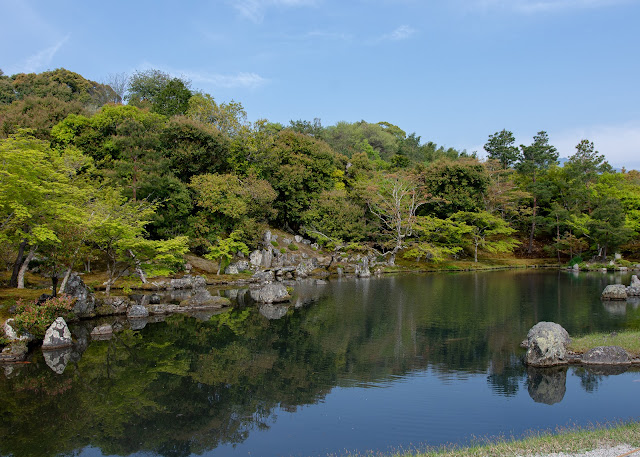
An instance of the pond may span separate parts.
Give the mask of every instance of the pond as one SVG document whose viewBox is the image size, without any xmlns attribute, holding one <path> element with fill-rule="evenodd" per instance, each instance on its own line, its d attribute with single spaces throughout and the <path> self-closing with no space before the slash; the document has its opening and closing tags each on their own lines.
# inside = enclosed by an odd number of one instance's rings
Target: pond
<svg viewBox="0 0 640 457">
<path fill-rule="evenodd" d="M 171 316 L 160 322 L 123 328 L 107 341 L 92 341 L 88 335 L 95 322 L 84 322 L 72 328 L 78 344 L 54 363 L 36 349 L 29 363 L 0 366 L 0 456 L 110 455 L 215 456 L 316 456 L 373 450 L 383 452 L 449 443 L 465 444 L 477 437 L 520 436 L 528 431 L 640 418 L 640 371 L 633 369 L 617 374 L 575 367 L 547 370 L 528 370 L 522 365 L 519 345 L 532 325 L 543 320 L 561 323 L 572 335 L 640 327 L 639 303 L 602 303 L 598 297 L 607 283 L 630 283 L 630 275 L 557 271 L 516 270 L 512 271 L 396 275 L 382 278 L 330 280 L 326 284 L 310 281 L 298 284 L 291 307 L 261 307 L 244 302 L 245 291 L 224 291 L 238 302 L 232 311 L 208 317 Z"/>
</svg>

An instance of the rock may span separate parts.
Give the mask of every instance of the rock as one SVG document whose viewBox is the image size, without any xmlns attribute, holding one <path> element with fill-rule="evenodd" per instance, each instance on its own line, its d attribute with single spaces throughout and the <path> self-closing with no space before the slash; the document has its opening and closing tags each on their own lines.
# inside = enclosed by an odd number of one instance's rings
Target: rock
<svg viewBox="0 0 640 457">
<path fill-rule="evenodd" d="M 623 266 L 624 267 L 620 267 L 617 269 L 621 272 L 627 272 L 628 270 L 628 268 Z"/>
<path fill-rule="evenodd" d="M 34 336 L 27 332 L 19 334 L 12 326 L 14 319 L 10 317 L 4 324 L 3 328 L 4 334 L 6 338 L 12 341 L 20 341 L 29 342 L 34 340 L 35 338 Z"/>
<path fill-rule="evenodd" d="M 185 272 L 190 273 L 193 268 L 192 264 L 187 262 L 188 263 L 185 263 L 183 267 L 185 271 Z"/>
<path fill-rule="evenodd" d="M 259 307 L 260 314 L 270 320 L 276 320 L 280 319 L 285 316 L 288 310 L 287 306 L 268 304 L 264 304 Z"/>
<path fill-rule="evenodd" d="M 180 307 L 185 311 L 190 310 L 199 310 L 207 308 L 210 309 L 219 309 L 231 305 L 231 301 L 227 298 L 218 296 L 213 296 L 207 289 L 202 289 L 197 291 L 194 295 L 180 303 Z"/>
<path fill-rule="evenodd" d="M 109 324 L 103 324 L 101 325 L 93 328 L 92 332 L 91 330 L 91 335 L 92 339 L 104 339 L 100 337 L 109 336 L 113 334 L 113 327 Z"/>
<path fill-rule="evenodd" d="M 274 254 L 273 256 L 273 249 L 270 245 L 268 248 L 263 250 L 262 253 L 262 266 L 266 268 L 271 268 L 272 266 Z"/>
<path fill-rule="evenodd" d="M 613 285 L 607 285 L 601 295 L 601 300 L 626 300 L 627 296 L 626 287 L 621 284 L 617 284 Z"/>
<path fill-rule="evenodd" d="M 308 277 L 311 272 L 316 269 L 317 265 L 317 259 L 313 258 L 307 259 L 302 259 L 296 267 L 295 271 L 296 277 L 300 278 L 304 278 Z"/>
<path fill-rule="evenodd" d="M 306 239 L 302 239 L 302 244 L 307 245 L 311 245 L 311 241 Z"/>
<path fill-rule="evenodd" d="M 614 259 L 616 260 L 620 260 L 622 259 L 622 255 L 619 253 L 615 253 L 614 255 Z"/>
<path fill-rule="evenodd" d="M 591 349 L 584 354 L 581 360 L 583 364 L 604 365 L 623 365 L 630 364 L 631 362 L 629 355 L 624 349 L 618 346 L 602 346 Z"/>
<path fill-rule="evenodd" d="M 25 360 L 28 352 L 28 349 L 26 341 L 15 341 L 3 348 L 2 352 L 0 354 L 0 362 L 17 362 Z"/>
<path fill-rule="evenodd" d="M 65 321 L 62 317 L 58 317 L 47 330 L 45 334 L 42 346 L 42 350 L 58 349 L 72 346 L 72 339 L 71 334 Z"/>
<path fill-rule="evenodd" d="M 157 294 L 152 294 L 149 298 L 149 304 L 152 305 L 156 305 L 161 303 L 161 297 Z"/>
<path fill-rule="evenodd" d="M 640 286 L 630 286 L 626 288 L 626 292 L 628 297 L 635 297 L 640 296 Z"/>
<path fill-rule="evenodd" d="M 225 274 L 237 274 L 243 271 L 249 270 L 250 269 L 249 262 L 245 260 L 241 260 L 229 265 L 225 270 Z"/>
<path fill-rule="evenodd" d="M 57 374 L 63 374 L 63 373 L 71 358 L 72 352 L 70 348 L 59 349 L 49 350 L 43 351 L 43 357 L 45 362 L 50 369 Z"/>
<path fill-rule="evenodd" d="M 262 253 L 260 250 L 256 250 L 252 252 L 251 251 L 249 258 L 250 260 L 250 264 L 255 267 L 258 267 L 262 265 Z"/>
<path fill-rule="evenodd" d="M 316 243 L 312 243 L 314 244 L 310 244 L 311 249 L 316 250 L 320 249 L 319 248 L 319 245 Z"/>
<path fill-rule="evenodd" d="M 132 304 L 128 297 L 118 296 L 114 296 L 110 297 L 106 297 L 102 298 L 96 300 L 96 305 L 95 314 L 99 316 L 104 316 L 122 314 L 126 314 L 127 310 Z"/>
<path fill-rule="evenodd" d="M 283 237 L 282 242 L 285 247 L 292 243 L 292 240 L 289 238 L 284 238 Z"/>
<path fill-rule="evenodd" d="M 357 263 L 355 267 L 355 273 L 357 277 L 362 278 L 367 278 L 371 276 L 371 273 L 369 267 L 369 259 L 368 257 L 364 257 L 361 263 Z"/>
<path fill-rule="evenodd" d="M 633 275 L 632 274 L 630 287 L 639 287 L 640 289 L 640 280 L 637 275 Z"/>
<path fill-rule="evenodd" d="M 604 273 L 607 273 L 608 270 L 605 268 L 601 268 L 600 271 Z"/>
<path fill-rule="evenodd" d="M 289 301 L 291 297 L 288 293 L 286 287 L 280 283 L 269 283 L 259 288 L 250 290 L 250 293 L 253 300 L 259 303 L 265 303 L 269 304 Z"/>
<path fill-rule="evenodd" d="M 200 288 L 206 286 L 206 279 L 201 276 L 196 276 L 186 275 L 181 278 L 171 279 L 169 284 L 169 288 L 173 289 L 177 289 Z"/>
<path fill-rule="evenodd" d="M 315 282 L 316 285 L 326 285 L 329 283 L 325 280 L 319 279 L 318 278 Z"/>
<path fill-rule="evenodd" d="M 127 318 L 132 319 L 143 319 L 148 317 L 149 313 L 147 309 L 143 306 L 139 305 L 133 305 L 128 309 L 127 314 Z"/>
<path fill-rule="evenodd" d="M 545 367 L 568 364 L 566 346 L 570 343 L 570 339 L 566 330 L 558 324 L 550 322 L 540 322 L 531 328 L 527 335 L 527 340 L 523 342 L 523 346 L 527 348 L 524 361 L 528 365 L 538 367 Z"/>
<path fill-rule="evenodd" d="M 303 237 L 299 235 L 295 235 L 294 238 L 294 239 L 297 243 L 301 243 L 303 241 Z"/>
<path fill-rule="evenodd" d="M 252 276 L 252 280 L 259 282 L 265 282 L 272 281 L 276 278 L 273 271 L 258 271 Z"/>
<path fill-rule="evenodd" d="M 578 265 L 577 263 L 573 265 L 572 269 L 575 271 L 579 271 L 580 270 L 579 263 Z"/>
<path fill-rule="evenodd" d="M 343 268 L 339 267 L 336 269 L 336 273 L 337 273 L 339 277 L 343 276 L 344 273 Z"/>
<path fill-rule="evenodd" d="M 63 293 L 70 296 L 75 299 L 73 310 L 74 314 L 79 317 L 84 317 L 92 315 L 94 313 L 95 305 L 95 297 L 89 290 L 84 283 L 81 277 L 76 273 L 72 273 L 69 277 L 64 289 Z"/>
<path fill-rule="evenodd" d="M 272 241 L 272 235 L 270 231 L 268 230 L 264 233 L 263 237 L 263 241 L 268 244 L 269 243 Z"/>
<path fill-rule="evenodd" d="M 169 304 L 158 304 L 154 305 L 151 305 L 147 308 L 150 315 L 161 315 L 175 313 L 181 311 L 181 307 L 177 305 Z"/>
<path fill-rule="evenodd" d="M 150 319 L 146 318 L 133 318 L 128 321 L 130 326 L 131 330 L 138 331 L 136 330 L 141 330 L 146 326 Z"/>
<path fill-rule="evenodd" d="M 527 371 L 527 386 L 530 397 L 536 402 L 550 405 L 558 403 L 562 401 L 566 392 L 566 378 L 567 368 L 537 368 L 529 367 Z"/>
</svg>

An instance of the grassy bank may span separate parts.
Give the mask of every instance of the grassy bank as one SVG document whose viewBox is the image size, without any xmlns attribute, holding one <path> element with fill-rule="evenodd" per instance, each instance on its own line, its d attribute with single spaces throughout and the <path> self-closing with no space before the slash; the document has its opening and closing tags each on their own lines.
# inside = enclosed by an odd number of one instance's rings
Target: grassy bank
<svg viewBox="0 0 640 457">
<path fill-rule="evenodd" d="M 613 447 L 622 444 L 627 444 L 634 448 L 640 448 L 640 422 L 629 422 L 611 425 L 582 428 L 575 428 L 555 431 L 533 433 L 522 439 L 478 440 L 476 444 L 466 447 L 450 446 L 419 452 L 397 452 L 389 457 L 445 457 L 449 456 L 470 457 L 487 456 L 504 457 L 541 455 L 560 452 L 571 453 L 580 453 L 599 448 Z M 359 455 L 355 453 L 352 457 Z"/>
<path fill-rule="evenodd" d="M 594 347 L 603 346 L 619 346 L 625 349 L 631 356 L 640 357 L 640 331 L 622 331 L 617 333 L 596 333 L 574 338 L 572 336 L 572 341 L 568 348 L 570 350 L 577 353 L 583 353 Z"/>
</svg>

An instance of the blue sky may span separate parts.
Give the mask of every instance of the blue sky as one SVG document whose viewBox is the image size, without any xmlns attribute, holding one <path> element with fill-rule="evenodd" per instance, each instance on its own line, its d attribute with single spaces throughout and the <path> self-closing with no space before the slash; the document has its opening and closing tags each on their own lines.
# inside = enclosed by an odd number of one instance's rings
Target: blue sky
<svg viewBox="0 0 640 457">
<path fill-rule="evenodd" d="M 545 129 L 562 156 L 570 156 L 581 139 L 588 137 L 613 165 L 640 169 L 640 0 L 221 0 L 176 2 L 160 0 L 95 2 L 74 0 L 0 0 L 4 19 L 0 34 L 0 68 L 7 74 L 42 71 L 63 67 L 100 82 L 112 74 L 154 68 L 192 80 L 192 87 L 211 94 L 219 101 L 239 100 L 252 120 L 263 118 L 288 125 L 289 120 L 320 118 L 325 126 L 341 121 L 388 121 L 431 142 L 480 153 L 489 135 L 504 128 L 514 132 L 519 143 L 529 144 L 535 132 Z"/>
</svg>

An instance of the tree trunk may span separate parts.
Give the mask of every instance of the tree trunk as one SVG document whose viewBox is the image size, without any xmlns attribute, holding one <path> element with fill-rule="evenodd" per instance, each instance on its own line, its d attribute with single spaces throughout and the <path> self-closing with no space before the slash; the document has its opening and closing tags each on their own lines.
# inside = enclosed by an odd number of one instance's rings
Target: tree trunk
<svg viewBox="0 0 640 457">
<path fill-rule="evenodd" d="M 12 288 L 18 288 L 18 275 L 24 259 L 24 250 L 27 244 L 27 240 L 23 240 L 19 246 L 19 251 L 16 259 L 14 263 L 13 270 L 9 286 Z"/>
<path fill-rule="evenodd" d="M 142 283 L 145 284 L 148 282 L 145 274 L 141 266 L 141 262 L 139 261 L 131 250 L 129 250 L 129 253 L 134 260 L 135 264 L 135 268 L 136 272 L 140 278 Z"/>
<path fill-rule="evenodd" d="M 30 262 L 35 255 L 36 250 L 38 246 L 32 246 L 18 273 L 17 282 L 17 289 L 24 289 L 24 277 L 27 270 Z"/>
<path fill-rule="evenodd" d="M 57 290 L 58 278 L 57 274 L 53 274 L 51 278 L 52 280 L 52 295 L 53 297 L 57 297 Z"/>
<path fill-rule="evenodd" d="M 61 294 L 63 293 L 69 278 L 72 271 L 72 267 L 68 267 L 68 269 L 66 271 L 62 281 L 58 290 L 58 293 Z"/>
<path fill-rule="evenodd" d="M 560 256 L 560 240 L 559 221 L 559 217 L 560 216 L 556 215 L 557 227 L 557 251 L 558 263 L 562 262 L 561 261 Z"/>
<path fill-rule="evenodd" d="M 479 243 L 476 239 L 475 243 L 474 256 L 474 262 L 477 263 L 478 261 L 478 245 Z"/>
</svg>

